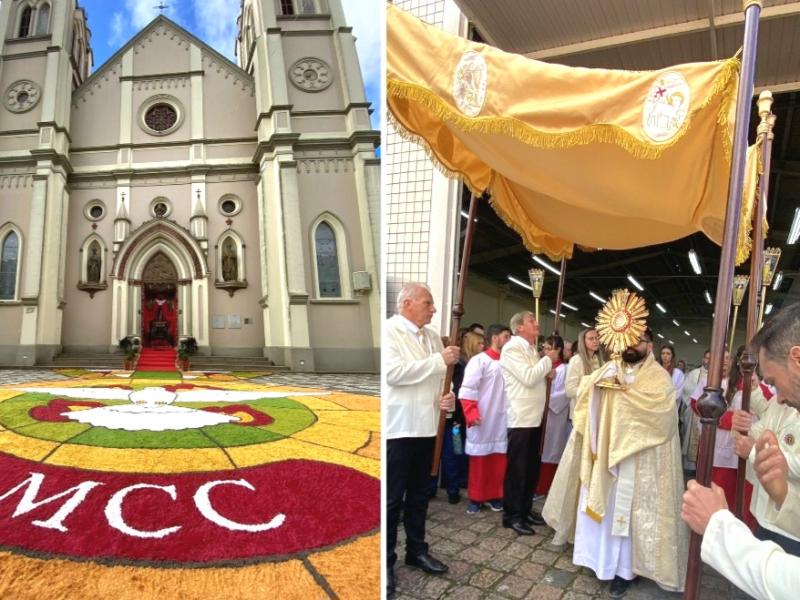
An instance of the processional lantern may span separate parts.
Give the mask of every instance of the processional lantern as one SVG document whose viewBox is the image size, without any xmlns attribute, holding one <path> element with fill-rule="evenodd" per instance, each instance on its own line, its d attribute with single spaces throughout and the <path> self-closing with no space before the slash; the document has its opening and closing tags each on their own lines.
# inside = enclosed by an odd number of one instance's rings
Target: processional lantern
<svg viewBox="0 0 800 600">
<path fill-rule="evenodd" d="M 759 317 L 759 328 L 762 326 L 764 314 L 766 290 L 771 285 L 776 272 L 778 263 L 782 252 L 780 248 L 770 247 L 764 250 L 764 261 L 762 275 L 762 280 L 761 299 Z"/>
<path fill-rule="evenodd" d="M 535 300 L 535 316 L 538 323 L 539 320 L 539 302 L 542 292 L 543 287 L 544 271 L 543 269 L 531 268 L 528 272 L 533 296 Z"/>
<path fill-rule="evenodd" d="M 732 301 L 734 307 L 733 322 L 732 320 L 729 348 L 729 352 L 733 355 L 733 346 L 735 335 L 735 331 L 738 314 L 738 309 L 743 301 L 748 284 L 750 279 L 749 275 L 736 275 L 733 282 Z"/>
</svg>

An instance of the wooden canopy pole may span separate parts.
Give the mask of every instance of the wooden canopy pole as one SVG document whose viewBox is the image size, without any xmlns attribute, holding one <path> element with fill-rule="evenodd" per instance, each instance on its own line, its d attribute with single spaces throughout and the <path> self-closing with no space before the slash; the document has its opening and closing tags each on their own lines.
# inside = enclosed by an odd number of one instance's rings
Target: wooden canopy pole
<svg viewBox="0 0 800 600">
<path fill-rule="evenodd" d="M 759 318 L 759 309 L 758 305 L 763 269 L 763 221 L 766 214 L 765 208 L 768 195 L 772 140 L 774 136 L 772 129 L 774 118 L 770 110 L 773 100 L 771 92 L 764 91 L 759 95 L 758 108 L 761 119 L 756 133 L 761 140 L 761 154 L 763 170 L 759 178 L 759 194 L 755 201 L 753 213 L 751 262 L 746 329 L 745 349 L 740 362 L 743 380 L 741 407 L 742 411 L 749 411 L 750 405 L 752 375 L 758 360 L 751 351 L 749 344 L 757 329 Z M 744 505 L 744 491 L 747 460 L 739 457 L 737 474 L 735 508 L 735 515 L 741 520 L 746 507 Z M 739 433 L 747 435 L 747 431 Z"/>
<path fill-rule="evenodd" d="M 458 283 L 455 301 L 453 305 L 451 322 L 450 335 L 451 344 L 455 344 L 461 324 L 461 318 L 464 313 L 463 303 L 471 253 L 471 249 L 474 237 L 478 198 L 475 194 L 471 194 L 469 210 L 459 271 Z M 447 411 L 440 410 L 431 474 L 433 476 L 438 475 L 446 422 Z M 443 388 L 443 395 L 451 391 L 454 368 L 454 364 L 447 367 Z M 488 198 L 488 194 L 484 193 L 483 199 Z"/>
<path fill-rule="evenodd" d="M 697 481 L 704 486 L 709 486 L 718 420 L 727 408 L 721 393 L 722 360 L 724 356 L 725 330 L 729 321 L 736 246 L 742 196 L 750 107 L 753 91 L 759 20 L 761 8 L 761 0 L 744 0 L 745 23 L 742 62 L 737 97 L 735 127 L 722 251 L 715 302 L 715 318 L 712 325 L 711 356 L 707 385 L 697 404 L 703 426 L 700 438 L 697 465 Z M 701 574 L 700 552 L 702 537 L 692 531 L 690 539 L 684 599 L 698 600 Z"/>
<path fill-rule="evenodd" d="M 559 325 L 560 311 L 563 299 L 565 273 L 566 265 L 566 259 L 562 257 L 560 268 L 560 272 L 557 295 L 553 330 L 555 335 L 559 335 Z M 547 378 L 546 383 L 546 392 L 544 410 L 540 427 L 541 431 L 539 447 L 539 454 L 542 454 L 544 445 L 551 390 L 552 380 Z"/>
</svg>

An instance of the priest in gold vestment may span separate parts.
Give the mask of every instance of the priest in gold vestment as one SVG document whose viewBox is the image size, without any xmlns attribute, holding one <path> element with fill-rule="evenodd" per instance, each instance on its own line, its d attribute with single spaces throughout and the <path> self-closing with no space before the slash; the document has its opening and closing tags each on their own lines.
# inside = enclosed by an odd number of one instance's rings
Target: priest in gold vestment
<svg viewBox="0 0 800 600">
<path fill-rule="evenodd" d="M 683 591 L 688 550 L 688 530 L 680 517 L 681 498 L 684 488 L 674 386 L 669 375 L 656 361 L 648 349 L 652 334 L 643 321 L 647 314 L 642 300 L 626 290 L 617 290 L 598 318 L 598 331 L 605 327 L 606 343 L 616 351 L 616 357 L 591 374 L 583 377 L 578 392 L 572 432 L 542 513 L 547 523 L 555 529 L 554 545 L 574 540 L 573 563 L 592 569 L 600 580 L 611 580 L 610 597 L 621 597 L 635 578 L 641 576 L 654 580 L 660 587 L 670 591 Z"/>
</svg>

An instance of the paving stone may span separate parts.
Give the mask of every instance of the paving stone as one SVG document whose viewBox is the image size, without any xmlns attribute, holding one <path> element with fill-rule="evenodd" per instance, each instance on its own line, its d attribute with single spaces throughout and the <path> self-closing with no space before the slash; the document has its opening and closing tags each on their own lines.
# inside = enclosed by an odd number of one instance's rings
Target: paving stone
<svg viewBox="0 0 800 600">
<path fill-rule="evenodd" d="M 530 555 L 532 551 L 531 548 L 517 541 L 510 543 L 510 545 L 504 549 L 504 552 L 516 558 L 523 559 Z"/>
<path fill-rule="evenodd" d="M 561 589 L 544 584 L 538 584 L 532 588 L 526 597 L 526 600 L 558 600 L 564 592 Z"/>
<path fill-rule="evenodd" d="M 549 565 L 553 565 L 560 555 L 540 548 L 535 550 L 531 556 L 532 561 L 540 564 Z"/>
<path fill-rule="evenodd" d="M 531 587 L 532 583 L 531 581 L 515 575 L 508 575 L 496 586 L 495 591 L 506 596 L 514 598 L 523 598 Z"/>
<path fill-rule="evenodd" d="M 544 566 L 536 563 L 528 562 L 524 562 L 519 565 L 514 573 L 520 576 L 537 582 L 541 580 L 547 568 Z"/>
<path fill-rule="evenodd" d="M 446 594 L 445 598 L 455 600 L 481 600 L 483 597 L 483 590 L 469 586 L 458 586 L 452 589 Z"/>
<path fill-rule="evenodd" d="M 580 568 L 572 562 L 572 554 L 570 553 L 566 556 L 562 556 L 556 561 L 555 566 L 560 569 L 574 573 L 579 573 Z"/>
<path fill-rule="evenodd" d="M 585 594 L 577 592 L 571 591 L 567 591 L 562 598 L 562 600 L 591 600 L 592 596 Z"/>
<path fill-rule="evenodd" d="M 452 586 L 451 582 L 441 577 L 436 576 L 430 577 L 421 591 L 422 597 L 434 599 L 442 597 L 447 590 Z"/>
<path fill-rule="evenodd" d="M 581 592 L 589 594 L 595 594 L 599 592 L 602 584 L 593 576 L 578 574 L 572 584 L 571 589 L 577 592 Z"/>
<path fill-rule="evenodd" d="M 462 544 L 471 544 L 478 540 L 479 536 L 474 532 L 468 530 L 460 529 L 454 534 L 450 536 L 451 540 L 458 542 Z"/>
<path fill-rule="evenodd" d="M 504 553 L 499 553 L 492 558 L 489 563 L 489 566 L 507 572 L 514 570 L 520 561 L 517 559 Z"/>
<path fill-rule="evenodd" d="M 505 539 L 499 539 L 496 537 L 487 537 L 479 542 L 477 546 L 483 549 L 489 550 L 490 552 L 495 553 L 502 551 L 505 547 L 509 545 L 509 541 Z"/>
<path fill-rule="evenodd" d="M 495 554 L 494 552 L 488 549 L 477 546 L 467 546 L 458 556 L 458 557 L 469 562 L 477 564 L 486 564 Z"/>
<path fill-rule="evenodd" d="M 482 589 L 486 589 L 491 587 L 503 576 L 502 572 L 484 568 L 473 575 L 470 579 L 470 584 Z"/>
<path fill-rule="evenodd" d="M 489 522 L 484 520 L 485 521 L 479 521 L 469 526 L 469 529 L 477 533 L 486 533 L 492 530 L 495 525 Z"/>
<path fill-rule="evenodd" d="M 461 584 L 466 584 L 471 576 L 475 572 L 476 566 L 467 562 L 455 558 L 451 559 L 448 559 L 447 564 L 449 568 L 446 578 L 454 582 Z"/>
<path fill-rule="evenodd" d="M 464 549 L 464 545 L 445 539 L 432 544 L 433 540 L 432 541 L 429 535 L 426 539 L 429 544 L 431 544 L 432 551 L 434 555 L 453 556 L 457 555 Z"/>
<path fill-rule="evenodd" d="M 554 568 L 552 568 L 546 572 L 543 578 L 543 582 L 554 587 L 562 588 L 563 589 L 569 586 L 575 577 L 575 574 L 570 572 Z"/>
</svg>

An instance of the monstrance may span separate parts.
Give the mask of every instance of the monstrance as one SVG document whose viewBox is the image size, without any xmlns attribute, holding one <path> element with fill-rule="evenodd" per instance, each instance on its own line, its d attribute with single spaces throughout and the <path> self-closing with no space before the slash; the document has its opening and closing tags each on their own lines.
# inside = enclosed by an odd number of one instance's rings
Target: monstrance
<svg viewBox="0 0 800 600">
<path fill-rule="evenodd" d="M 644 301 L 640 296 L 626 289 L 613 290 L 611 297 L 599 312 L 596 321 L 598 334 L 601 342 L 611 353 L 611 360 L 617 364 L 617 373 L 623 373 L 621 354 L 628 347 L 638 345 L 646 328 L 646 318 L 649 314 Z M 614 377 L 598 381 L 598 387 L 613 389 L 627 389 Z"/>
</svg>

